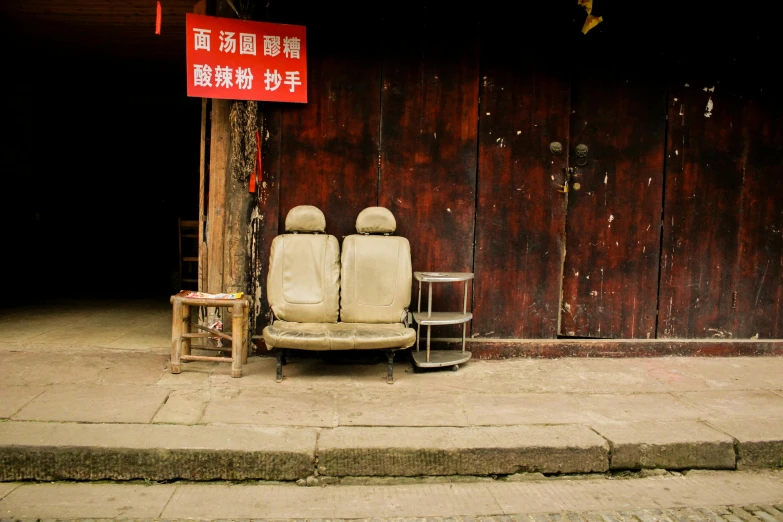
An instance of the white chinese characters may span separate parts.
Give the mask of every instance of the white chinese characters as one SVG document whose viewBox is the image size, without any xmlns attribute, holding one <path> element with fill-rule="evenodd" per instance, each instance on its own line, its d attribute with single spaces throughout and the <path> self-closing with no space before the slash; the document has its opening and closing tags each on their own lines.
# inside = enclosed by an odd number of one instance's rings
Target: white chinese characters
<svg viewBox="0 0 783 522">
<path fill-rule="evenodd" d="M 256 35 L 254 34 L 240 33 L 240 54 L 256 55 Z"/>
<path fill-rule="evenodd" d="M 280 86 L 282 80 L 281 76 L 276 69 L 271 73 L 267 68 L 265 75 L 264 84 L 265 82 L 265 89 L 269 91 L 273 91 L 277 90 Z"/>
<path fill-rule="evenodd" d="M 226 31 L 220 31 L 220 42 L 221 40 L 219 51 L 224 52 L 236 53 L 236 40 L 234 37 L 235 33 Z"/>
<path fill-rule="evenodd" d="M 286 57 L 291 58 L 300 59 L 301 42 L 299 38 L 293 37 L 284 37 L 284 53 Z"/>
<path fill-rule="evenodd" d="M 306 51 L 304 35 L 279 24 L 258 24 L 231 22 L 217 24 L 211 21 L 196 21 L 188 29 L 193 34 L 189 38 L 188 61 L 191 77 L 188 91 L 208 96 L 243 99 L 248 96 L 252 99 L 295 100 L 306 99 L 307 84 L 305 67 Z M 215 39 L 213 48 L 212 35 Z M 190 91 L 193 86 L 197 91 Z"/>
<path fill-rule="evenodd" d="M 274 57 L 280 54 L 280 36 L 268 36 L 264 35 L 264 55 Z"/>
<path fill-rule="evenodd" d="M 264 78 L 265 90 L 274 91 L 278 89 L 283 84 L 290 86 L 290 92 L 295 92 L 295 87 L 302 85 L 299 71 L 285 71 L 285 80 L 284 82 L 281 75 L 277 69 L 271 71 L 267 68 Z"/>
<path fill-rule="evenodd" d="M 218 66 L 215 70 L 215 87 L 224 87 L 229 88 L 233 86 L 233 70 L 228 67 L 222 67 Z"/>
<path fill-rule="evenodd" d="M 211 81 L 212 77 L 212 70 L 209 65 L 201 64 L 194 64 L 194 86 L 211 87 L 212 85 Z"/>
<path fill-rule="evenodd" d="M 210 36 L 211 30 L 197 28 L 193 28 L 195 41 L 195 50 L 203 50 L 210 51 Z"/>
<path fill-rule="evenodd" d="M 299 71 L 286 71 L 286 79 L 283 84 L 290 85 L 290 92 L 295 92 L 295 86 L 302 85 L 301 80 L 299 76 Z"/>
<path fill-rule="evenodd" d="M 252 89 L 252 84 L 253 76 L 250 68 L 243 68 L 239 67 L 236 71 L 236 77 L 237 85 L 239 89 L 249 90 Z"/>
<path fill-rule="evenodd" d="M 227 66 L 226 67 L 216 66 L 213 75 L 213 70 L 208 64 L 194 64 L 194 86 L 201 87 L 213 87 L 212 81 L 214 76 L 214 87 L 230 88 L 234 86 L 236 81 L 236 85 L 239 89 L 248 90 L 252 89 L 252 81 L 254 77 L 250 68 L 244 68 L 240 67 L 234 70 Z"/>
<path fill-rule="evenodd" d="M 236 32 L 220 30 L 219 35 L 220 45 L 219 52 L 235 54 L 246 55 L 257 56 L 257 35 L 252 33 L 239 33 L 239 45 L 237 45 Z M 276 35 L 263 35 L 263 55 L 275 57 L 281 54 L 290 59 L 301 59 L 301 39 L 296 37 L 283 37 L 281 47 L 281 37 Z M 211 51 L 211 29 L 193 28 L 194 38 L 194 50 L 200 50 Z"/>
</svg>

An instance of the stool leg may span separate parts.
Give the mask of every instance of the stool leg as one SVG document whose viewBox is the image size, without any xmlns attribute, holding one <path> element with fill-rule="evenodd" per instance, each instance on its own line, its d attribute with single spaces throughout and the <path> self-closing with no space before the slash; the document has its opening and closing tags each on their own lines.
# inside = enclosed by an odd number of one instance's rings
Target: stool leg
<svg viewBox="0 0 783 522">
<path fill-rule="evenodd" d="M 172 348 L 170 366 L 170 370 L 172 374 L 179 374 L 181 370 L 182 334 L 183 323 L 182 310 L 182 303 L 178 300 L 173 301 L 172 322 Z"/>
<path fill-rule="evenodd" d="M 283 373 L 282 369 L 284 358 L 284 348 L 278 348 L 276 355 L 276 382 L 278 383 L 282 382 L 283 378 Z"/>
<path fill-rule="evenodd" d="M 393 371 L 394 367 L 393 362 L 395 353 L 393 349 L 388 349 L 386 353 L 387 357 L 387 384 L 393 384 Z"/>
<path fill-rule="evenodd" d="M 191 333 L 191 306 L 183 303 L 181 312 L 182 318 L 182 333 Z M 184 338 L 182 341 L 181 355 L 191 355 L 191 338 Z"/>
<path fill-rule="evenodd" d="M 244 323 L 243 314 L 244 307 L 241 301 L 233 305 L 232 310 L 232 362 L 231 377 L 238 378 L 242 376 L 243 350 L 244 339 L 243 328 Z"/>
<path fill-rule="evenodd" d="M 249 306 L 243 306 L 243 322 L 242 331 L 243 335 L 242 352 L 242 364 L 245 365 L 247 364 L 247 360 L 249 349 L 250 340 L 249 323 Z"/>
</svg>

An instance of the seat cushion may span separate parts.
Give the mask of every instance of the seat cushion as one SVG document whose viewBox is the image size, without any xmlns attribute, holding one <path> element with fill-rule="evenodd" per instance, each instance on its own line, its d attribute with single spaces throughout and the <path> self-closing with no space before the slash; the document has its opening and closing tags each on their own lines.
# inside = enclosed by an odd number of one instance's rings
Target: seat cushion
<svg viewBox="0 0 783 522">
<path fill-rule="evenodd" d="M 415 343 L 416 333 L 412 328 L 405 327 L 402 323 L 384 324 L 340 323 L 298 323 L 283 321 L 277 321 L 263 329 L 263 335 L 267 348 L 289 348 L 318 351 L 341 350 L 379 349 L 390 348 L 409 348 Z"/>
<path fill-rule="evenodd" d="M 267 283 L 267 292 L 268 300 L 276 318 L 289 321 L 302 322 L 334 322 L 338 321 L 339 303 L 340 271 L 339 243 L 334 236 L 319 234 L 283 234 L 276 237 L 271 245 Z"/>
<path fill-rule="evenodd" d="M 410 246 L 407 238 L 396 236 L 351 235 L 344 238 L 341 257 L 340 320 L 351 323 L 392 323 L 401 322 L 406 315 L 411 298 L 412 276 Z"/>
</svg>

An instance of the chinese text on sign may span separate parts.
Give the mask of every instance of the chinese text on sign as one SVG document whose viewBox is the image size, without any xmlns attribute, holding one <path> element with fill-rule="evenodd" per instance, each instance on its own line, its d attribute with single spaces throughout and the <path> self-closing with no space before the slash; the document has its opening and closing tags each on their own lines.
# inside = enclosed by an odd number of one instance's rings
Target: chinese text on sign
<svg viewBox="0 0 783 522">
<path fill-rule="evenodd" d="M 306 31 L 304 26 L 248 21 L 191 14 L 186 14 L 188 96 L 226 99 L 291 102 L 307 103 Z"/>
</svg>

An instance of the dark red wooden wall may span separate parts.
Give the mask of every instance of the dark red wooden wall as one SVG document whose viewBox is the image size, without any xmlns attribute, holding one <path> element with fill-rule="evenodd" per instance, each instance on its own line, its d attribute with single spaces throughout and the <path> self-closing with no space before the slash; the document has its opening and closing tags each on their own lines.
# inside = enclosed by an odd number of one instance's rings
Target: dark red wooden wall
<svg viewBox="0 0 783 522">
<path fill-rule="evenodd" d="M 448 14 L 425 2 L 385 5 L 379 15 L 357 20 L 333 5 L 301 9 L 272 2 L 268 19 L 308 26 L 309 104 L 301 105 L 265 104 L 267 139 L 264 153 L 270 196 L 259 206 L 267 224 L 261 247 L 281 230 L 287 211 L 298 204 L 312 204 L 325 211 L 328 232 L 341 238 L 354 232 L 355 217 L 365 206 L 384 205 L 396 215 L 399 233 L 411 241 L 414 270 L 473 271 L 476 277 L 469 305 L 474 313 L 470 335 L 476 339 L 550 339 L 558 337 L 632 339 L 679 338 L 779 338 L 783 331 L 783 111 L 771 90 L 771 76 L 753 73 L 771 36 L 760 35 L 749 48 L 732 47 L 742 34 L 723 43 L 722 56 L 733 57 L 732 66 L 717 58 L 705 63 L 697 48 L 703 37 L 679 17 L 669 28 L 687 32 L 689 40 L 661 42 L 659 22 L 637 23 L 633 13 L 606 6 L 603 23 L 586 35 L 579 31 L 585 10 L 569 2 L 552 2 L 526 10 L 526 24 L 490 9 Z M 461 309 L 461 289 L 444 286 L 434 300 L 437 309 Z M 438 335 L 456 338 L 459 329 L 443 328 Z M 579 144 L 587 145 L 587 156 L 579 159 L 574 152 Z"/>
</svg>

